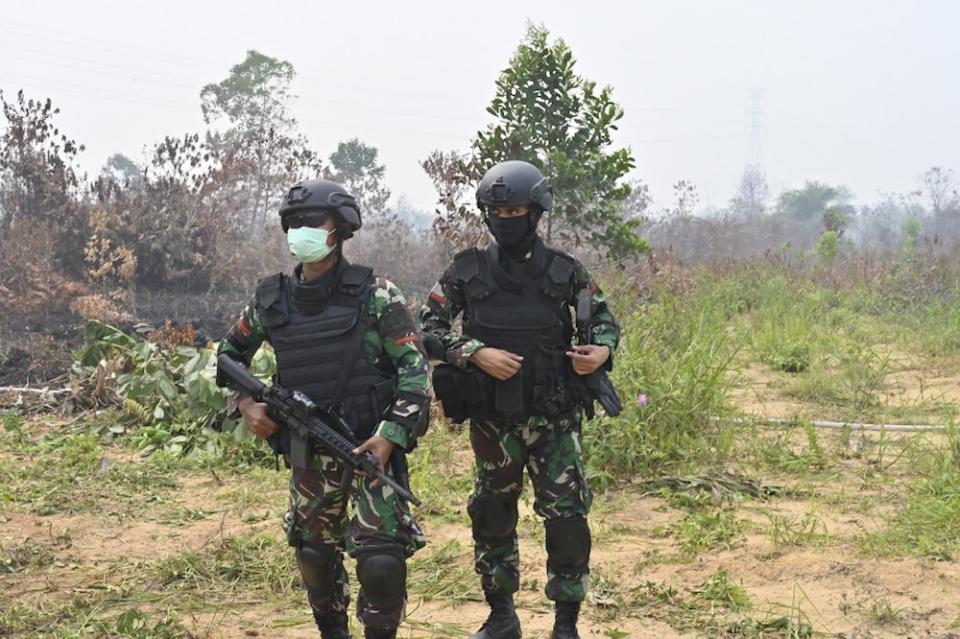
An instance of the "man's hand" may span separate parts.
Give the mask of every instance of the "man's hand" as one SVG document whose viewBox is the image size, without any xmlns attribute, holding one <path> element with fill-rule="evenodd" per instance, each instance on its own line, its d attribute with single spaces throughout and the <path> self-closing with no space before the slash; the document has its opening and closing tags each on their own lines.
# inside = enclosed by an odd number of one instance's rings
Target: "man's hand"
<svg viewBox="0 0 960 639">
<path fill-rule="evenodd" d="M 247 396 L 240 400 L 239 407 L 241 413 L 248 428 L 252 432 L 258 437 L 265 439 L 274 433 L 278 429 L 278 425 L 267 415 L 268 406 L 264 403 L 257 402 L 251 397 Z"/>
<path fill-rule="evenodd" d="M 521 368 L 523 357 L 507 351 L 492 347 L 482 347 L 471 355 L 469 360 L 484 371 L 500 381 L 504 381 L 515 375 Z"/>
<path fill-rule="evenodd" d="M 380 436 L 374 435 L 352 451 L 356 455 L 360 455 L 367 451 L 371 452 L 378 458 L 381 469 L 386 473 L 386 466 L 395 447 L 394 443 Z M 378 478 L 371 483 L 371 487 L 376 487 L 380 482 Z M 355 474 L 364 475 L 362 471 L 357 470 Z"/>
<path fill-rule="evenodd" d="M 571 358 L 574 371 L 579 375 L 589 375 L 595 371 L 606 362 L 610 355 L 610 350 L 608 346 L 590 345 L 580 345 L 567 352 L 567 356 Z"/>
</svg>

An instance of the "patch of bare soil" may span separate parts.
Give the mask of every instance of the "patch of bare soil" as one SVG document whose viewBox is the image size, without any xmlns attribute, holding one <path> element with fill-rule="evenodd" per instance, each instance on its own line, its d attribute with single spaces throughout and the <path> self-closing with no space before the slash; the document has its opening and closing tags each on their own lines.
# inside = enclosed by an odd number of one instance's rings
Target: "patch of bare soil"
<svg viewBox="0 0 960 639">
<path fill-rule="evenodd" d="M 900 354 L 891 364 L 890 372 L 884 376 L 882 387 L 876 396 L 884 406 L 909 411 L 911 423 L 942 423 L 944 410 L 953 413 L 960 404 L 960 377 L 952 370 L 933 370 L 929 365 L 918 366 L 916 362 Z M 793 382 L 792 375 L 772 370 L 760 362 L 748 362 L 733 372 L 736 382 L 730 396 L 732 402 L 740 412 L 766 419 L 832 419 L 829 410 L 814 403 L 788 396 L 785 391 Z"/>
<path fill-rule="evenodd" d="M 674 588 L 683 598 L 694 599 L 693 591 L 723 568 L 732 583 L 742 586 L 752 601 L 751 617 L 758 620 L 801 614 L 826 636 L 840 638 L 947 637 L 960 612 L 960 571 L 955 563 L 862 557 L 856 541 L 861 533 L 879 528 L 887 512 L 882 507 L 858 508 L 859 501 L 882 501 L 896 486 L 872 486 L 851 474 L 823 484 L 814 499 L 781 497 L 764 502 L 742 502 L 735 515 L 746 522 L 745 532 L 722 549 L 704 551 L 692 560 L 680 560 L 677 540 L 656 531 L 684 516 L 660 498 L 630 492 L 604 500 L 591 518 L 595 536 L 592 560 L 595 588 L 582 616 L 581 635 L 585 637 L 665 638 L 711 636 L 695 630 L 679 632 L 667 622 L 675 611 L 667 602 L 637 603 L 647 584 Z M 211 474 L 187 473 L 180 477 L 181 488 L 171 492 L 157 508 L 168 515 L 114 519 L 92 514 L 58 514 L 47 516 L 5 512 L 0 519 L 0 544 L 7 548 L 17 544 L 32 544 L 45 559 L 35 566 L 0 576 L 4 599 L 34 605 L 67 600 L 117 582 L 132 564 L 199 550 L 222 536 L 268 533 L 280 539 L 278 516 L 285 504 L 285 491 L 276 485 L 252 500 L 237 497 L 245 478 L 219 479 Z M 424 554 L 432 553 L 452 539 L 464 549 L 452 567 L 468 575 L 471 597 L 456 604 L 440 600 L 422 601 L 412 595 L 401 637 L 463 637 L 476 630 L 486 615 L 477 578 L 471 573 L 471 538 L 465 514 L 458 524 L 423 522 L 431 541 Z M 251 596 L 205 613 L 181 612 L 182 621 L 200 635 L 236 639 L 250 637 L 317 637 L 305 603 L 292 605 Z M 549 637 L 553 611 L 543 595 L 546 556 L 538 523 L 525 502 L 521 511 L 522 590 L 517 597 L 525 638 Z M 792 543 L 774 540 L 771 516 L 795 523 L 811 512 L 822 525 L 813 537 Z M 176 518 L 176 512 L 203 513 L 202 519 Z M 177 609 L 176 600 L 163 603 Z"/>
<path fill-rule="evenodd" d="M 885 403 L 896 405 L 914 405 L 932 402 L 937 404 L 942 402 L 960 404 L 960 378 L 956 375 L 931 375 L 929 371 L 917 369 L 909 369 L 890 374 L 886 377 L 887 389 L 883 396 Z"/>
<path fill-rule="evenodd" d="M 773 371 L 761 363 L 751 362 L 734 372 L 737 381 L 730 394 L 731 403 L 742 413 L 768 419 L 814 418 L 823 416 L 812 414 L 816 407 L 786 396 L 783 392 L 789 381 L 784 374 Z"/>
</svg>

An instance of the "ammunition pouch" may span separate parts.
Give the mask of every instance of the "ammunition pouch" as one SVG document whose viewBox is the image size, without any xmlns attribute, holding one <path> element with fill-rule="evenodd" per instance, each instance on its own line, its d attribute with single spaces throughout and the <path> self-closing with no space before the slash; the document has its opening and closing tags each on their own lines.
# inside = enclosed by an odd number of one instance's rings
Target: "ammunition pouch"
<svg viewBox="0 0 960 639">
<path fill-rule="evenodd" d="M 467 419 L 482 421 L 497 419 L 510 423 L 522 422 L 532 416 L 554 417 L 570 411 L 576 404 L 568 379 L 565 349 L 539 346 L 532 357 L 526 356 L 525 365 L 512 377 L 504 381 L 497 380 L 472 365 L 463 370 L 450 364 L 442 364 L 435 367 L 432 378 L 434 391 L 443 406 L 444 413 L 452 422 L 459 423 Z"/>
<path fill-rule="evenodd" d="M 485 420 L 493 418 L 494 412 L 490 401 L 492 388 L 492 379 L 473 365 L 464 370 L 450 364 L 441 364 L 435 367 L 432 377 L 433 388 L 436 396 L 443 406 L 444 414 L 453 422 L 460 423 L 467 419 Z"/>
<path fill-rule="evenodd" d="M 540 346 L 535 357 L 533 386 L 531 396 L 530 414 L 549 417 L 553 417 L 569 411 L 574 407 L 574 401 L 573 394 L 567 379 L 569 366 L 565 348 L 559 348 Z"/>
</svg>

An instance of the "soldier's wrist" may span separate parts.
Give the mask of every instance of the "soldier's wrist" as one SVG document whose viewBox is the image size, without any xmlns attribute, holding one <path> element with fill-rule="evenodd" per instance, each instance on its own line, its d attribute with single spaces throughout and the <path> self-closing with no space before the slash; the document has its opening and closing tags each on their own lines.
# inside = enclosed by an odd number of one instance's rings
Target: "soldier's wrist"
<svg viewBox="0 0 960 639">
<path fill-rule="evenodd" d="M 461 357 L 456 359 L 463 364 L 460 368 L 465 368 L 467 363 L 471 360 L 471 358 L 481 350 L 486 347 L 482 341 L 474 339 L 472 339 L 460 346 Z"/>
<path fill-rule="evenodd" d="M 608 371 L 612 370 L 615 348 L 615 346 L 606 343 L 596 344 L 599 346 L 605 346 L 608 351 L 607 357 L 600 367 L 602 369 Z"/>
<path fill-rule="evenodd" d="M 229 419 L 239 419 L 242 415 L 242 409 L 247 406 L 252 398 L 249 394 L 238 391 L 233 391 L 227 396 L 226 409 L 226 414 Z"/>
<path fill-rule="evenodd" d="M 374 434 L 389 441 L 402 450 L 406 450 L 409 439 L 409 435 L 406 430 L 395 422 L 388 420 L 382 420 Z"/>
</svg>

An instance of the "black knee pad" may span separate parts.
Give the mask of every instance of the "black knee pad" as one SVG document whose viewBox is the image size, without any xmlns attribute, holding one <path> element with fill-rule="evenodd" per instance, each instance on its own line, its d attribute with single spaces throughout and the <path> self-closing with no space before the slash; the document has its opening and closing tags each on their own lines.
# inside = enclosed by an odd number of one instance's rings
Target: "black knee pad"
<svg viewBox="0 0 960 639">
<path fill-rule="evenodd" d="M 372 604 L 388 606 L 400 604 L 406 597 L 406 555 L 401 545 L 381 545 L 377 546 L 359 548 L 355 553 L 357 560 L 356 574 L 365 598 Z"/>
<path fill-rule="evenodd" d="M 475 541 L 490 543 L 502 542 L 510 539 L 514 533 L 518 520 L 517 501 L 519 496 L 515 493 L 494 493 L 474 496 L 468 505 L 468 512 L 471 518 L 473 537 Z"/>
<path fill-rule="evenodd" d="M 548 556 L 548 565 L 555 573 L 570 576 L 578 576 L 588 571 L 591 543 L 591 539 L 589 527 L 585 518 L 578 516 L 548 520 L 545 522 L 546 532 L 546 548 Z"/>
<path fill-rule="evenodd" d="M 303 544 L 297 548 L 296 555 L 302 577 L 307 591 L 314 595 L 327 595 L 333 593 L 336 577 L 342 560 L 340 552 L 336 547 L 323 544 Z"/>
</svg>

